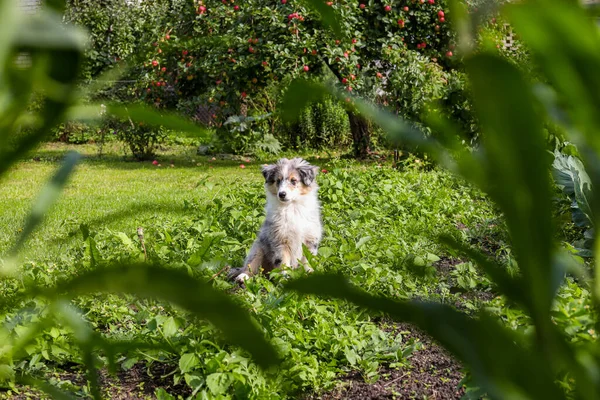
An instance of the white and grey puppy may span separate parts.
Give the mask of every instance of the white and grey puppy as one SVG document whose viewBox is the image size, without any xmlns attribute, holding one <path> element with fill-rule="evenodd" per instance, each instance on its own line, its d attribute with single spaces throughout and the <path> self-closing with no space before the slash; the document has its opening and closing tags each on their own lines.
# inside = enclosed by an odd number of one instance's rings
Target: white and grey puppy
<svg viewBox="0 0 600 400">
<path fill-rule="evenodd" d="M 306 263 L 302 248 L 303 243 L 313 254 L 317 254 L 318 246 L 322 237 L 322 227 L 316 177 L 319 169 L 301 158 L 288 159 L 283 157 L 275 164 L 262 167 L 262 173 L 265 179 L 265 188 L 267 200 L 266 207 L 266 218 L 250 251 L 242 268 L 231 270 L 229 278 L 242 282 L 250 276 L 257 273 L 261 267 L 267 273 L 284 265 L 294 268 L 298 266 L 299 262 Z"/>
</svg>

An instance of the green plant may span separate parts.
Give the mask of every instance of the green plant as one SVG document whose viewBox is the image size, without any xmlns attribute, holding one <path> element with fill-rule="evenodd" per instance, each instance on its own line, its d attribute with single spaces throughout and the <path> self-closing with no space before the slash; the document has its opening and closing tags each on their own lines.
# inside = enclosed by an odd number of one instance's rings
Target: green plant
<svg viewBox="0 0 600 400">
<path fill-rule="evenodd" d="M 552 165 L 554 178 L 558 187 L 567 195 L 571 203 L 570 206 L 573 223 L 579 228 L 584 229 L 582 242 L 578 249 L 581 256 L 590 257 L 593 255 L 594 225 L 595 220 L 591 206 L 593 193 L 590 178 L 582 162 L 575 156 L 562 153 L 557 147 L 554 152 L 554 160 Z"/>
<path fill-rule="evenodd" d="M 159 297 L 177 304 L 197 317 L 209 319 L 233 341 L 243 345 L 254 343 L 249 350 L 255 354 L 259 363 L 264 367 L 277 363 L 277 355 L 253 323 L 248 314 L 221 292 L 183 272 L 160 265 L 138 265 L 130 259 L 126 265 L 115 262 L 98 267 L 97 252 L 88 231 L 83 230 L 91 257 L 90 270 L 76 276 L 63 279 L 51 286 L 23 279 L 28 271 L 18 268 L 18 252 L 28 238 L 36 229 L 64 186 L 79 157 L 76 153 L 70 153 L 35 201 L 15 244 L 6 255 L 0 268 L 0 279 L 20 282 L 21 288 L 11 296 L 3 291 L 0 303 L 4 310 L 13 311 L 16 324 L 11 332 L 6 326 L 1 328 L 2 350 L 0 357 L 0 384 L 13 385 L 15 380 L 27 384 L 32 384 L 54 396 L 66 397 L 58 388 L 33 378 L 28 371 L 19 376 L 15 374 L 15 361 L 30 349 L 30 345 L 40 339 L 40 334 L 53 327 L 62 327 L 73 333 L 73 346 L 78 348 L 81 361 L 86 367 L 91 396 L 100 398 L 97 369 L 99 351 L 105 355 L 109 366 L 113 371 L 116 365 L 115 355 L 125 350 L 146 345 L 136 340 L 113 343 L 107 340 L 89 324 L 70 300 L 75 296 L 94 292 L 133 293 L 141 297 Z M 13 164 L 47 138 L 53 128 L 67 118 L 98 119 L 103 112 L 109 116 L 127 119 L 133 123 L 161 124 L 173 129 L 197 134 L 203 131 L 193 124 L 171 115 L 163 115 L 135 105 L 127 108 L 112 104 L 102 107 L 96 104 L 77 106 L 77 86 L 85 38 L 78 29 L 63 27 L 59 12 L 64 6 L 59 0 L 41 8 L 39 15 L 27 18 L 19 14 L 18 3 L 1 0 L 0 7 L 0 96 L 3 100 L 0 110 L 0 128 L 4 134 L 0 145 L 0 175 L 4 175 Z M 16 68 L 14 61 L 22 50 L 26 50 L 32 62 L 30 67 Z M 42 348 L 40 353 L 43 357 L 60 359 L 70 350 L 57 347 L 52 349 L 52 357 L 47 349 Z M 44 310 L 23 320 L 30 303 L 44 302 Z M 29 113 L 28 100 L 35 94 L 41 97 L 36 112 Z M 51 336 L 61 336 L 59 329 L 49 331 Z M 35 367 L 40 356 L 31 360 Z"/>
<path fill-rule="evenodd" d="M 133 156 L 136 160 L 141 161 L 152 159 L 158 146 L 165 141 L 167 133 L 162 127 L 149 126 L 142 122 L 134 123 L 130 120 L 114 120 L 108 123 L 108 129 L 115 131 L 118 139 L 128 146 Z"/>
<path fill-rule="evenodd" d="M 258 151 L 273 154 L 277 154 L 282 150 L 279 141 L 271 134 L 260 129 L 260 124 L 265 122 L 272 116 L 268 114 L 256 116 L 231 116 L 223 123 L 223 127 L 217 131 L 217 139 L 225 150 L 237 154 L 252 154 Z"/>
<path fill-rule="evenodd" d="M 556 327 L 552 312 L 557 293 L 564 282 L 564 274 L 570 263 L 557 249 L 553 234 L 551 187 L 549 177 L 550 161 L 545 151 L 546 143 L 543 128 L 546 116 L 540 113 L 539 103 L 524 72 L 498 55 L 485 51 L 467 56 L 466 64 L 477 116 L 485 133 L 479 151 L 472 153 L 461 151 L 455 140 L 456 132 L 434 115 L 429 122 L 446 133 L 440 142 L 431 140 L 389 115 L 358 101 L 356 107 L 382 125 L 391 135 L 424 147 L 438 160 L 487 192 L 502 211 L 511 236 L 512 249 L 520 270 L 515 276 L 483 254 L 449 237 L 442 238 L 449 246 L 473 259 L 505 297 L 519 305 L 531 320 L 535 333 L 527 336 L 503 328 L 487 311 L 480 311 L 477 318 L 472 318 L 443 305 L 431 303 L 405 302 L 365 292 L 341 277 L 332 275 L 316 276 L 291 282 L 287 287 L 296 291 L 346 299 L 369 309 L 383 312 L 397 319 L 413 322 L 429 333 L 465 363 L 482 389 L 494 398 L 535 398 L 558 399 L 572 396 L 594 400 L 600 391 L 600 383 L 596 374 L 600 364 L 597 345 L 573 343 Z M 571 135 L 588 164 L 592 185 L 600 183 L 599 165 L 600 143 L 597 138 L 600 81 L 596 72 L 600 69 L 600 36 L 594 23 L 576 3 L 531 1 L 504 7 L 504 12 L 529 47 L 539 67 L 565 104 L 573 125 L 579 133 Z M 588 281 L 595 309 L 600 305 L 600 269 L 595 268 L 595 279 Z M 593 198 L 590 207 L 594 216 L 600 208 L 600 200 Z M 598 326 L 597 316 L 587 311 L 588 317 Z"/>
</svg>

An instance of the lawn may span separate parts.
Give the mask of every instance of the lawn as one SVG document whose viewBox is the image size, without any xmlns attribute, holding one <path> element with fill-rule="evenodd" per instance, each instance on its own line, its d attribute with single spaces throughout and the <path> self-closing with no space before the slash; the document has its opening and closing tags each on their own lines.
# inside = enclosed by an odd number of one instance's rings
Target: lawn
<svg viewBox="0 0 600 400">
<path fill-rule="evenodd" d="M 153 300 L 140 300 L 128 296 L 100 295 L 81 297 L 73 303 L 104 338 L 144 340 L 146 348 L 119 353 L 117 374 L 106 373 L 106 354 L 98 352 L 103 394 L 110 398 L 144 398 L 198 395 L 202 398 L 283 398 L 305 396 L 332 398 L 341 395 L 362 399 L 366 393 L 395 394 L 401 398 L 430 396 L 441 392 L 445 398 L 454 398 L 463 391 L 455 387 L 462 377 L 459 365 L 410 326 L 392 323 L 381 315 L 367 313 L 345 302 L 302 296 L 281 291 L 282 275 L 253 278 L 243 290 L 216 276 L 227 266 L 239 266 L 263 218 L 264 197 L 259 166 L 272 160 L 222 160 L 196 156 L 193 148 L 177 147 L 166 149 L 157 158 L 160 164 L 127 161 L 113 148 L 101 159 L 90 146 L 76 146 L 85 156 L 62 196 L 23 251 L 22 279 L 4 279 L 1 289 L 8 299 L 18 294 L 23 280 L 46 285 L 113 262 L 138 262 L 145 257 L 135 229 L 144 227 L 147 258 L 205 280 L 230 294 L 249 311 L 285 360 L 278 370 L 261 371 L 243 350 L 227 344 L 213 325 L 196 320 L 175 307 Z M 314 156 L 308 158 L 325 170 L 319 176 L 325 234 L 317 257 L 309 261 L 316 271 L 340 272 L 367 291 L 389 295 L 399 299 L 416 298 L 448 303 L 470 313 L 486 304 L 515 329 L 527 330 L 528 322 L 521 312 L 506 307 L 471 263 L 454 256 L 436 242 L 442 232 L 476 245 L 510 266 L 511 258 L 501 220 L 490 202 L 482 193 L 441 169 L 424 167 L 422 162 L 409 161 L 398 171 L 384 161 L 366 163 Z M 59 318 L 14 360 L 18 372 L 47 378 L 59 386 L 84 397 L 90 391 L 82 373 L 82 360 L 68 325 Z M 15 237 L 34 198 L 65 152 L 76 147 L 48 143 L 14 168 L 3 181 L 0 214 L 2 250 L 6 250 Z M 2 309 L 2 317 L 18 336 L 48 311 L 43 300 L 36 300 L 17 310 Z M 588 296 L 571 283 L 565 305 L 578 298 L 577 309 L 584 306 Z M 565 316 L 564 324 L 577 320 L 579 333 L 592 323 Z M 8 398 L 23 388 L 12 388 L 3 394 Z"/>
</svg>

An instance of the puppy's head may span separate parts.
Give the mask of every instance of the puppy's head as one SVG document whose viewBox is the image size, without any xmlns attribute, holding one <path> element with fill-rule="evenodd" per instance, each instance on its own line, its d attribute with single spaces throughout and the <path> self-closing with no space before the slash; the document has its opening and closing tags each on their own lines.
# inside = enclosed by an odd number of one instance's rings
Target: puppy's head
<svg viewBox="0 0 600 400">
<path fill-rule="evenodd" d="M 282 158 L 275 164 L 269 165 L 262 168 L 262 172 L 265 179 L 265 186 L 266 190 L 282 203 L 290 203 L 313 192 L 317 187 L 316 178 L 319 168 L 310 164 L 301 158 L 295 158 L 290 160 L 286 158 Z"/>
</svg>

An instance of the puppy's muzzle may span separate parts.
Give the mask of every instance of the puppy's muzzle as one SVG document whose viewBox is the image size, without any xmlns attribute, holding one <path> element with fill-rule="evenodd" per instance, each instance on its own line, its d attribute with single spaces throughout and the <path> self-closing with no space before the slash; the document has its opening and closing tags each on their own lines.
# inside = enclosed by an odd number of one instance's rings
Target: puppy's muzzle
<svg viewBox="0 0 600 400">
<path fill-rule="evenodd" d="M 287 193 L 284 191 L 280 191 L 278 194 L 279 199 L 282 201 L 286 201 L 287 199 Z"/>
</svg>

